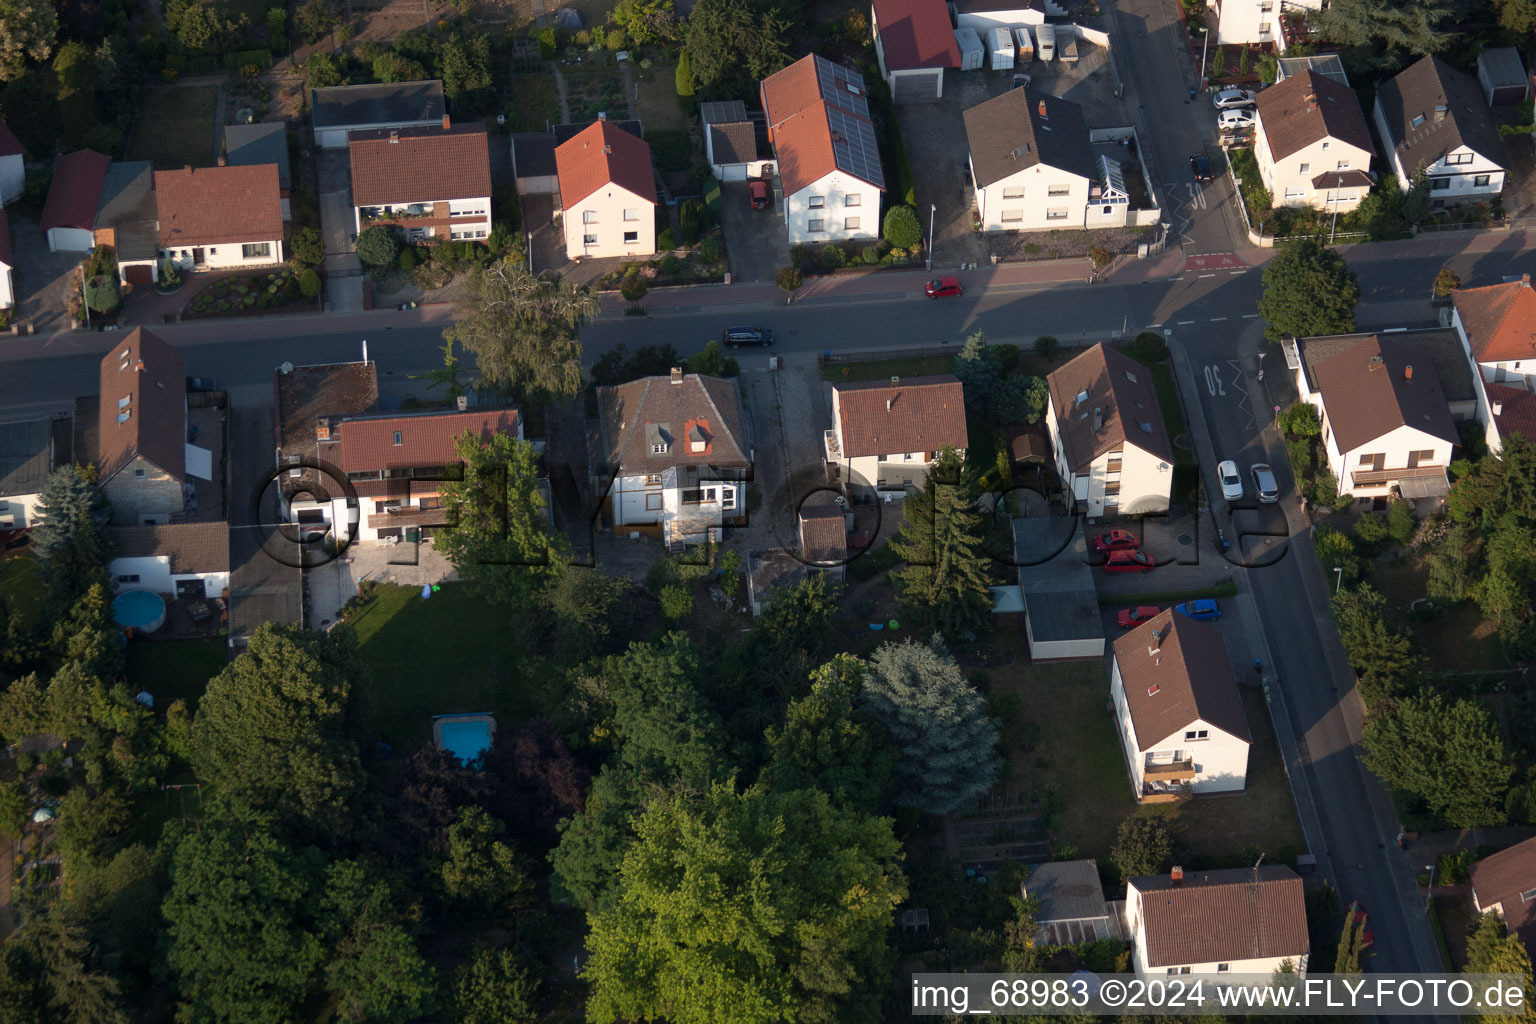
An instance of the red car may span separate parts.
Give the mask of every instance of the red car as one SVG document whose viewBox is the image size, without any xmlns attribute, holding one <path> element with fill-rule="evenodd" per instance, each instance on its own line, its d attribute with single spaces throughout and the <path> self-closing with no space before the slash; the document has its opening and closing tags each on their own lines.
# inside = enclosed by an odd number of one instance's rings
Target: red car
<svg viewBox="0 0 1536 1024">
<path fill-rule="evenodd" d="M 1155 566 L 1155 562 L 1147 553 L 1138 549 L 1133 550 L 1120 550 L 1112 552 L 1104 567 L 1105 573 L 1150 572 Z"/>
<path fill-rule="evenodd" d="M 1373 944 L 1373 934 L 1369 924 L 1367 911 L 1363 904 L 1357 901 L 1351 903 L 1346 911 L 1346 915 L 1352 928 L 1358 927 L 1362 929 L 1361 944 L 1362 949 L 1370 948 Z"/>
<path fill-rule="evenodd" d="M 759 181 L 749 183 L 749 193 L 752 209 L 769 209 L 770 199 L 767 183 Z"/>
<path fill-rule="evenodd" d="M 1138 538 L 1133 532 L 1122 529 L 1114 529 L 1092 538 L 1092 548 L 1095 553 L 1137 549 L 1140 545 Z"/>
<path fill-rule="evenodd" d="M 1156 606 L 1140 606 L 1133 608 L 1120 609 L 1117 616 L 1118 625 L 1124 629 L 1131 628 L 1149 620 L 1161 612 L 1160 608 Z"/>
<path fill-rule="evenodd" d="M 951 277 L 942 277 L 928 282 L 925 289 L 926 296 L 931 299 L 943 297 L 957 297 L 963 294 L 963 289 L 957 278 Z"/>
</svg>

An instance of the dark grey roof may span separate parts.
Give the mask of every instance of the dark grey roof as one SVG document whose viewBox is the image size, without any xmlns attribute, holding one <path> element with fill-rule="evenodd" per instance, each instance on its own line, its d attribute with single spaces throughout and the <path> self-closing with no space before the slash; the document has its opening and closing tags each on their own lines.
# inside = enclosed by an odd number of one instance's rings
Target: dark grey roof
<svg viewBox="0 0 1536 1024">
<path fill-rule="evenodd" d="M 963 112 L 977 186 L 985 187 L 1032 166 L 1043 164 L 1091 179 L 1095 178 L 1093 152 L 1081 107 L 1074 103 L 1026 88 L 1012 90 Z"/>
<path fill-rule="evenodd" d="M 579 134 L 594 123 L 596 119 L 586 121 L 553 125 L 553 130 L 556 145 L 562 144 Z M 620 129 L 640 139 L 644 139 L 642 124 L 639 120 L 614 120 L 613 124 Z"/>
<path fill-rule="evenodd" d="M 1449 404 L 1475 400 L 1476 394 L 1472 373 L 1457 331 L 1445 328 L 1428 328 L 1415 330 L 1384 332 L 1379 336 L 1406 347 L 1432 364 L 1437 372 L 1445 399 Z M 1370 338 L 1378 336 L 1377 331 L 1351 334 L 1296 339 L 1297 348 L 1309 381 L 1313 387 L 1317 386 L 1316 366 Z"/>
<path fill-rule="evenodd" d="M 1523 86 L 1527 84 L 1526 72 L 1517 49 L 1511 46 L 1486 49 L 1478 57 L 1479 72 L 1486 85 L 1493 86 Z"/>
<path fill-rule="evenodd" d="M 156 221 L 158 216 L 153 188 L 152 164 L 148 162 L 113 162 L 109 167 L 103 187 L 96 222 L 98 227 L 112 227 L 116 234 L 116 251 L 120 259 L 145 259 L 155 256 L 158 251 Z"/>
<path fill-rule="evenodd" d="M 258 165 L 272 163 L 278 166 L 280 189 L 291 188 L 291 179 L 286 122 L 268 122 L 257 124 L 225 126 L 225 140 L 227 163 L 233 166 Z"/>
<path fill-rule="evenodd" d="M 1015 558 L 1031 636 L 1037 641 L 1104 639 L 1102 620 L 1095 591 L 1092 571 L 1088 565 L 1086 539 L 1077 528 L 1078 520 L 1074 517 L 1014 519 Z"/>
<path fill-rule="evenodd" d="M 728 100 L 726 101 L 710 101 L 700 104 L 700 114 L 702 122 L 706 124 L 726 123 L 744 121 L 748 119 L 746 107 L 742 100 Z"/>
<path fill-rule="evenodd" d="M 1090 919 L 1109 916 L 1095 861 L 1090 859 L 1068 861 L 1042 864 L 1033 868 L 1024 886 L 1025 893 L 1037 901 L 1036 922 L 1042 924 L 1053 921 Z"/>
<path fill-rule="evenodd" d="M 318 129 L 357 126 L 379 126 L 440 119 L 446 111 L 442 82 L 438 80 L 330 87 L 311 90 L 311 99 L 313 126 Z"/>
<path fill-rule="evenodd" d="M 53 465 L 53 442 L 52 423 L 47 420 L 32 420 L 0 425 L 0 496 L 10 497 L 40 493 Z"/>
<path fill-rule="evenodd" d="M 1413 174 L 1420 162 L 1430 165 L 1446 153 L 1464 146 L 1503 167 L 1507 162 L 1503 141 L 1477 82 L 1430 54 L 1380 86 L 1377 96 L 1391 139 L 1387 140 L 1398 155 L 1406 173 Z"/>
<path fill-rule="evenodd" d="M 712 138 L 711 150 L 716 164 L 724 165 L 749 162 L 759 159 L 756 128 L 752 122 L 743 120 L 735 122 L 712 123 L 707 126 Z"/>
<path fill-rule="evenodd" d="M 549 132 L 519 133 L 512 136 L 512 154 L 515 173 L 518 178 L 545 177 L 557 176 L 557 167 L 555 157 L 556 142 L 554 134 Z"/>
</svg>

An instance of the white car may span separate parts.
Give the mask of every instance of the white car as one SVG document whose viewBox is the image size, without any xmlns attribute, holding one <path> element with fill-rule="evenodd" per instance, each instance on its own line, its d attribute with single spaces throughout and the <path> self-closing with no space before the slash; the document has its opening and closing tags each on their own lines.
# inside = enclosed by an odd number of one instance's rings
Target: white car
<svg viewBox="0 0 1536 1024">
<path fill-rule="evenodd" d="M 1218 464 L 1218 474 L 1221 484 L 1223 498 L 1229 502 L 1240 500 L 1244 497 L 1244 485 L 1237 465 L 1234 461 L 1228 460 Z"/>
<path fill-rule="evenodd" d="M 1225 110 L 1252 107 L 1256 102 L 1256 97 L 1252 92 L 1236 88 L 1223 90 L 1215 95 L 1213 101 L 1217 110 Z"/>
<path fill-rule="evenodd" d="M 1249 109 L 1244 108 L 1240 109 L 1229 109 L 1221 112 L 1218 119 L 1219 130 L 1223 132 L 1233 132 L 1246 130 L 1252 128 L 1256 121 L 1255 113 Z"/>
</svg>

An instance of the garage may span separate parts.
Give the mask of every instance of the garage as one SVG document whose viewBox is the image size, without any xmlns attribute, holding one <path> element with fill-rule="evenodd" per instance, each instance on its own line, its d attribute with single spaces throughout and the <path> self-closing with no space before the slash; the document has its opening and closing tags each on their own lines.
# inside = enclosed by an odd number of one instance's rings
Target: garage
<svg viewBox="0 0 1536 1024">
<path fill-rule="evenodd" d="M 555 157 L 556 140 L 554 134 L 547 132 L 533 133 L 519 133 L 512 136 L 511 141 L 512 162 L 517 193 L 521 196 L 552 194 L 558 192 L 558 178 Z"/>
<path fill-rule="evenodd" d="M 433 80 L 411 82 L 330 87 L 311 90 L 311 104 L 314 136 L 317 146 L 327 149 L 345 148 L 351 131 L 414 127 L 441 124 L 446 111 L 442 81 Z"/>
<path fill-rule="evenodd" d="M 891 76 L 893 102 L 897 104 L 928 102 L 934 102 L 942 97 L 943 68 L 893 72 Z"/>
<path fill-rule="evenodd" d="M 960 50 L 952 30 L 948 9 L 944 0 L 874 0 L 872 10 L 874 39 L 878 63 L 896 104 L 931 103 L 942 98 L 944 69 L 961 67 Z"/>
<path fill-rule="evenodd" d="M 1026 636 L 1032 661 L 1094 659 L 1103 658 L 1106 642 L 1091 569 L 1087 563 L 1087 540 L 1076 529 L 1076 519 L 1068 515 L 1013 520 L 1020 589 L 1023 597 Z"/>
<path fill-rule="evenodd" d="M 154 282 L 154 272 L 152 266 L 144 264 L 124 266 L 124 276 L 127 283 L 134 286 L 151 286 Z"/>
<path fill-rule="evenodd" d="M 742 100 L 704 102 L 700 107 L 700 116 L 703 123 L 706 157 L 715 176 L 722 182 L 739 182 L 766 175 L 762 166 L 763 156 L 768 150 L 766 143 L 766 127 L 749 115 Z"/>
</svg>

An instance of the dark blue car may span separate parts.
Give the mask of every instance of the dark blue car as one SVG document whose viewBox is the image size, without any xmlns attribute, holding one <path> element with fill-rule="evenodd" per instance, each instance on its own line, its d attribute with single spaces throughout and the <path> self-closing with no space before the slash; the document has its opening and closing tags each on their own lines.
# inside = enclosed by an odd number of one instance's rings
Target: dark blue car
<svg viewBox="0 0 1536 1024">
<path fill-rule="evenodd" d="M 1206 621 L 1217 619 L 1222 615 L 1217 601 L 1213 599 L 1197 599 L 1182 603 L 1176 606 L 1180 613 L 1196 620 Z"/>
</svg>

